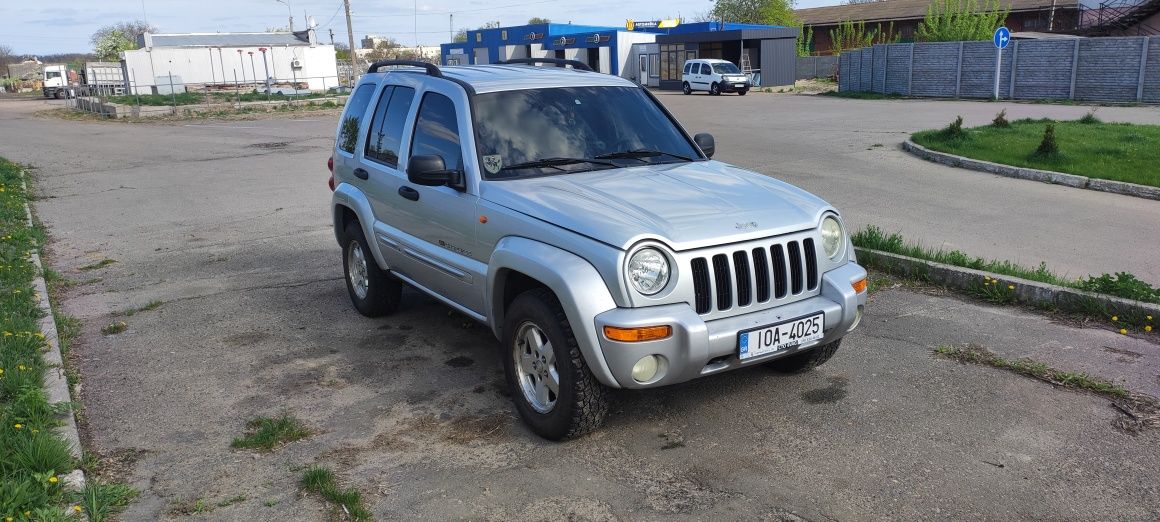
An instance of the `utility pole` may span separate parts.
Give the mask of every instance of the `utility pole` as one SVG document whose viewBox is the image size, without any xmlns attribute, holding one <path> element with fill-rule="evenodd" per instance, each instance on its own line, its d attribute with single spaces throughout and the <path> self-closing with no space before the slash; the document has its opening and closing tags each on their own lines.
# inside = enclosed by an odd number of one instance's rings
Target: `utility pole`
<svg viewBox="0 0 1160 522">
<path fill-rule="evenodd" d="M 332 47 L 334 44 L 334 32 L 332 28 L 330 29 L 329 30 L 330 40 Z"/>
<path fill-rule="evenodd" d="M 344 0 L 344 5 L 346 21 L 348 32 L 348 43 L 350 51 L 350 58 L 351 70 L 350 74 L 351 86 L 353 89 L 355 81 L 354 80 L 356 72 L 356 57 L 350 7 L 350 0 Z"/>
<path fill-rule="evenodd" d="M 454 42 L 453 16 L 453 13 L 449 13 L 449 43 Z"/>
</svg>

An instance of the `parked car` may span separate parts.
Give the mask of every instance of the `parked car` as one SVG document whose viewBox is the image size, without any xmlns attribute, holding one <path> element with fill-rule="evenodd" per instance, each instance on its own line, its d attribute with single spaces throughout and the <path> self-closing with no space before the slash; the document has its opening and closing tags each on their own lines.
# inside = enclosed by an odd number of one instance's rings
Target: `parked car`
<svg viewBox="0 0 1160 522">
<path fill-rule="evenodd" d="M 520 59 L 493 65 L 439 67 L 419 62 L 378 61 L 358 83 L 341 117 L 330 162 L 334 234 L 341 248 L 347 290 L 356 311 L 372 318 L 399 309 L 402 285 L 409 285 L 488 327 L 499 341 L 507 384 L 518 413 L 535 434 L 555 441 L 598 429 L 608 410 L 608 388 L 653 388 L 760 364 L 785 372 L 804 372 L 831 359 L 844 336 L 859 324 L 866 301 L 866 272 L 857 262 L 840 213 L 821 199 L 779 180 L 712 160 L 716 141 L 708 134 L 689 135 L 648 90 L 616 76 L 591 72 L 583 63 L 557 59 Z M 380 72 L 380 66 L 414 65 Z M 537 68 L 526 63 L 570 66 Z"/>
<path fill-rule="evenodd" d="M 686 61 L 682 75 L 682 88 L 685 95 L 690 94 L 695 91 L 706 91 L 714 95 L 718 95 L 722 92 L 735 92 L 739 95 L 744 95 L 748 92 L 750 85 L 748 77 L 731 62 L 718 59 L 694 59 Z"/>
</svg>

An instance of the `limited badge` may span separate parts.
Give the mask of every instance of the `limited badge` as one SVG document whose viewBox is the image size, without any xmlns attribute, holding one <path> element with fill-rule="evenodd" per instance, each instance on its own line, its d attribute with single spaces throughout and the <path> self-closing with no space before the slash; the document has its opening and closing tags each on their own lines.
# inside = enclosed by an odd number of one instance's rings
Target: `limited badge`
<svg viewBox="0 0 1160 522">
<path fill-rule="evenodd" d="M 497 174 L 502 168 L 502 159 L 500 155 L 485 155 L 483 158 L 483 165 L 486 171 L 491 174 Z"/>
</svg>

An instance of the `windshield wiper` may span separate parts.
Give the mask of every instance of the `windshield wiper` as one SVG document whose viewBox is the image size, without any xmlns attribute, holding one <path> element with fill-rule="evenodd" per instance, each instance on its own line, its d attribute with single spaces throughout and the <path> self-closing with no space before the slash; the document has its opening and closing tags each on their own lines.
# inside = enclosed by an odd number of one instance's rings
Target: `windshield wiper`
<svg viewBox="0 0 1160 522">
<path fill-rule="evenodd" d="M 667 156 L 685 161 L 694 161 L 690 158 L 685 156 L 657 150 L 645 149 L 633 149 L 635 150 L 622 151 L 603 154 L 596 156 L 597 159 L 638 159 L 661 156 Z"/>
<path fill-rule="evenodd" d="M 558 158 L 547 158 L 503 166 L 500 170 L 508 170 L 534 168 L 556 168 L 557 170 L 566 171 L 559 166 L 583 163 L 614 167 L 618 167 L 616 164 L 598 159 L 557 157 Z"/>
</svg>

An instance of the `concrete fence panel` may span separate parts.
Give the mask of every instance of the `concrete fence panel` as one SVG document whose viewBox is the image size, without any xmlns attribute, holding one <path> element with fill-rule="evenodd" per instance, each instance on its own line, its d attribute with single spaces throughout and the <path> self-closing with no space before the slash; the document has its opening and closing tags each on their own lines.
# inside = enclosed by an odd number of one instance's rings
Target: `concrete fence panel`
<svg viewBox="0 0 1160 522">
<path fill-rule="evenodd" d="M 885 76 L 883 92 L 887 94 L 900 94 L 905 95 L 909 94 L 910 69 L 911 53 L 914 47 L 910 44 L 886 44 Z"/>
<path fill-rule="evenodd" d="M 1141 60 L 1146 37 L 1117 37 L 1113 38 L 1085 39 L 1080 41 L 1079 56 L 1076 75 L 1075 99 L 1132 102 L 1137 101 L 1137 92 L 1140 80 Z"/>
<path fill-rule="evenodd" d="M 796 63 L 796 79 L 830 78 L 838 74 L 839 70 L 839 56 L 808 56 L 806 57 L 798 57 Z"/>
<path fill-rule="evenodd" d="M 999 97 L 1009 99 L 1072 99 L 1088 101 L 1127 102 L 1160 102 L 1160 37 L 1137 37 L 1018 40 L 1002 52 L 1002 66 L 999 72 Z M 996 50 L 991 42 L 937 42 L 931 43 L 881 45 L 846 52 L 842 54 L 839 90 L 906 94 L 911 96 L 989 98 L 993 96 L 995 84 Z"/>
<path fill-rule="evenodd" d="M 1148 53 L 1145 70 L 1145 80 L 1142 91 L 1141 101 L 1155 103 L 1160 103 L 1160 37 L 1151 37 L 1148 41 Z"/>
<path fill-rule="evenodd" d="M 964 42 L 963 49 L 963 63 L 961 75 L 960 97 L 969 98 L 990 98 L 994 96 L 996 62 L 998 58 L 998 51 L 991 42 Z M 1010 97 L 1010 77 L 1014 54 L 1013 45 L 1002 51 L 999 90 L 1000 97 Z"/>
<path fill-rule="evenodd" d="M 957 89 L 956 82 L 958 75 L 958 59 L 960 46 L 958 42 L 941 42 L 937 43 L 916 44 L 914 49 L 911 96 L 955 97 Z"/>
<path fill-rule="evenodd" d="M 1071 88 L 1072 63 L 1075 42 L 1070 40 L 1026 40 L 1019 43 L 1015 84 L 1015 98 L 1032 99 L 1069 99 Z"/>
</svg>

